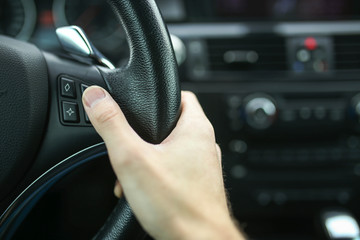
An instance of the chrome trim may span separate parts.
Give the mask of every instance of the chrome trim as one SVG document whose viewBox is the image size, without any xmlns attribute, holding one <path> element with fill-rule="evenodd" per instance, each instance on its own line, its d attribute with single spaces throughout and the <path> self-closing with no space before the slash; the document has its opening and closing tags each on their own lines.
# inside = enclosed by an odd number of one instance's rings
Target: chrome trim
<svg viewBox="0 0 360 240">
<path fill-rule="evenodd" d="M 347 212 L 341 211 L 328 211 L 323 214 L 323 222 L 325 229 L 326 232 L 328 236 L 331 240 L 342 239 L 348 239 L 359 240 L 360 238 L 360 229 L 358 224 L 354 217 Z"/>
<path fill-rule="evenodd" d="M 224 23 L 218 23 L 214 22 L 206 23 L 194 23 L 169 24 L 168 26 L 170 33 L 174 34 L 181 38 L 186 38 L 190 39 L 195 38 L 215 38 L 238 37 L 242 37 L 252 33 L 274 33 L 282 36 L 311 35 L 319 35 L 360 34 L 360 21 L 355 20 L 353 21 L 326 21 L 298 22 L 278 22 L 280 23 L 266 22 L 238 23 L 234 22 Z"/>
<path fill-rule="evenodd" d="M 357 33 L 360 33 L 360 21 L 350 21 L 334 22 L 328 21 L 330 22 L 308 22 L 286 23 L 286 22 L 278 24 L 274 27 L 274 32 L 281 35 L 285 36 L 304 35 L 338 35 L 340 34 L 345 35 Z"/>
<path fill-rule="evenodd" d="M 196 23 L 194 24 L 169 24 L 168 26 L 170 33 L 175 35 L 181 38 L 188 38 L 211 37 L 232 37 L 237 36 L 239 37 L 247 35 L 250 31 L 249 27 L 244 24 L 236 23 L 228 23 L 224 24 L 218 23 Z"/>
<path fill-rule="evenodd" d="M 61 27 L 56 29 L 56 33 L 59 40 L 64 50 L 72 54 L 73 54 L 85 57 L 89 57 L 96 61 L 99 64 L 110 69 L 115 69 L 115 66 L 98 50 L 96 48 L 90 41 L 83 30 L 77 26 L 67 26 Z"/>
<path fill-rule="evenodd" d="M 172 34 L 170 34 L 170 36 L 174 51 L 178 66 L 181 66 L 185 61 L 187 56 L 186 51 L 186 47 L 183 41 L 178 37 Z"/>
</svg>

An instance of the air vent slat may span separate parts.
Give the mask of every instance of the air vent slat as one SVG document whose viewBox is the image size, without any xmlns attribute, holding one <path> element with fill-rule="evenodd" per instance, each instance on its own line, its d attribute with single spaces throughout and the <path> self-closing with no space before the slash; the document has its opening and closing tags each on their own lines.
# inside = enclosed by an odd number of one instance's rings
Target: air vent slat
<svg viewBox="0 0 360 240">
<path fill-rule="evenodd" d="M 360 68 L 360 36 L 358 35 L 349 35 L 347 36 L 338 36 L 334 37 L 335 60 L 336 62 L 334 67 L 338 70 L 359 70 Z"/>
<path fill-rule="evenodd" d="M 210 71 L 244 72 L 245 71 L 249 72 L 254 71 L 283 71 L 287 69 L 286 54 L 286 46 L 284 38 L 273 36 L 253 36 L 239 39 L 212 39 L 207 41 L 208 49 L 209 63 Z"/>
</svg>

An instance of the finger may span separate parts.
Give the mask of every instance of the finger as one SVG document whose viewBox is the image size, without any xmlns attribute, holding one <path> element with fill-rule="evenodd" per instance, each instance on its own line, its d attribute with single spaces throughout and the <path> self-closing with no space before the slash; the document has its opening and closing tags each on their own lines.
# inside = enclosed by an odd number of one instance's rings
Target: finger
<svg viewBox="0 0 360 240">
<path fill-rule="evenodd" d="M 222 154 L 220 146 L 217 144 L 216 145 L 216 150 L 218 158 L 218 159 L 220 162 L 221 163 L 222 158 Z"/>
<path fill-rule="evenodd" d="M 211 125 L 208 120 L 195 94 L 191 92 L 187 91 L 181 91 L 181 113 L 179 119 L 175 128 L 173 131 L 162 143 L 163 144 L 171 143 L 173 139 L 179 139 L 177 140 L 185 139 L 180 136 L 183 135 L 189 135 L 188 133 L 194 132 L 197 133 L 197 131 L 192 131 L 195 129 L 202 129 L 206 128 L 206 125 Z M 196 121 L 196 125 L 194 124 Z"/>
<path fill-rule="evenodd" d="M 182 110 L 182 116 L 186 118 L 187 116 L 188 115 L 206 117 L 206 116 L 195 94 L 189 91 L 182 91 L 181 95 L 182 99 L 181 98 Z"/>
<path fill-rule="evenodd" d="M 109 140 L 113 140 L 114 136 L 118 138 L 126 138 L 123 140 L 128 140 L 128 137 L 134 138 L 131 140 L 138 141 L 139 138 L 131 127 L 128 123 L 124 115 L 117 104 L 106 90 L 100 87 L 96 86 L 90 86 L 83 94 L 83 103 L 86 111 L 92 124 L 104 140 L 105 141 Z M 115 131 L 118 134 L 114 134 Z"/>
<path fill-rule="evenodd" d="M 123 194 L 123 190 L 121 185 L 119 181 L 117 180 L 116 180 L 114 188 L 114 194 L 117 198 L 121 198 Z"/>
<path fill-rule="evenodd" d="M 86 113 L 87 113 L 92 124 L 103 139 L 107 147 L 109 153 L 110 159 L 116 173 L 119 178 L 120 172 L 127 171 L 129 161 L 133 160 L 134 152 L 138 152 L 145 143 L 130 126 L 120 108 L 107 91 L 100 87 L 96 86 L 92 86 L 87 88 L 83 95 L 83 103 Z M 131 164 L 138 162 L 136 161 L 132 161 Z"/>
</svg>

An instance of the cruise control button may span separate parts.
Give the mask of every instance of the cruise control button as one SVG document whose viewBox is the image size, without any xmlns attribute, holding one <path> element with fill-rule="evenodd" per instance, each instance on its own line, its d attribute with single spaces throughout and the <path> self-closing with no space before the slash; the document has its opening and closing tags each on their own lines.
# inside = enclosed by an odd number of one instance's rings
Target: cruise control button
<svg viewBox="0 0 360 240">
<path fill-rule="evenodd" d="M 78 106 L 76 103 L 66 102 L 62 102 L 63 121 L 66 122 L 75 123 L 79 122 L 79 113 Z"/>
<path fill-rule="evenodd" d="M 83 92 L 90 86 L 83 84 L 81 84 L 81 93 L 85 93 Z"/>
<path fill-rule="evenodd" d="M 75 82 L 72 80 L 65 78 L 61 78 L 61 95 L 64 97 L 76 98 L 76 93 Z"/>
<path fill-rule="evenodd" d="M 85 115 L 85 121 L 88 123 L 90 123 L 90 120 L 86 112 L 84 113 Z"/>
<path fill-rule="evenodd" d="M 83 84 L 81 84 L 81 92 L 83 95 L 84 91 L 90 86 Z M 84 110 L 85 120 L 87 123 L 90 123 L 90 120 L 86 112 Z"/>
</svg>

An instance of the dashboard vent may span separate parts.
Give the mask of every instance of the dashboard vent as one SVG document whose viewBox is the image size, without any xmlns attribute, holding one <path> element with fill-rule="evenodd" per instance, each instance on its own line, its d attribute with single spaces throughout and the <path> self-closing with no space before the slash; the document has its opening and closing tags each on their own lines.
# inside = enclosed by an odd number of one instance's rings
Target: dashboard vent
<svg viewBox="0 0 360 240">
<path fill-rule="evenodd" d="M 211 71 L 282 71 L 287 70 L 286 53 L 286 46 L 284 38 L 273 36 L 264 36 L 254 36 L 237 39 L 213 39 L 207 40 L 209 55 L 209 66 Z"/>
<path fill-rule="evenodd" d="M 338 36 L 334 37 L 335 59 L 335 68 L 338 70 L 359 70 L 360 68 L 360 35 L 350 35 L 348 36 Z"/>
</svg>

